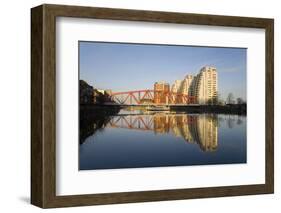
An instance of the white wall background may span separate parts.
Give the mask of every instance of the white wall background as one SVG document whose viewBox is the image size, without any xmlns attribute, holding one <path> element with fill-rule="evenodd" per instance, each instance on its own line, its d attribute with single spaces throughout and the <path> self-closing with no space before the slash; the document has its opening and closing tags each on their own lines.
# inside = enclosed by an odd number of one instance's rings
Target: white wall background
<svg viewBox="0 0 281 213">
<path fill-rule="evenodd" d="M 30 8 L 43 3 L 65 4 L 91 6 L 136 9 L 154 10 L 195 13 L 260 17 L 275 18 L 275 108 L 279 109 L 281 105 L 281 97 L 278 93 L 281 89 L 280 61 L 276 60 L 281 56 L 280 42 L 281 18 L 279 1 L 269 0 L 264 1 L 226 0 L 156 0 L 104 0 L 86 1 L 64 0 L 43 2 L 38 0 L 29 0 L 21 1 L 12 0 L 1 2 L 0 11 L 0 23 L 1 28 L 0 39 L 0 67 L 1 72 L 0 81 L 1 106 L 0 115 L 1 142 L 0 155 L 1 160 L 0 187 L 0 212 L 10 212 L 16 210 L 23 212 L 38 212 L 42 210 L 29 204 L 30 182 Z M 204 212 L 232 212 L 260 210 L 271 212 L 277 212 L 280 205 L 281 191 L 280 179 L 281 175 L 280 167 L 281 155 L 281 147 L 279 143 L 281 138 L 281 111 L 275 110 L 275 195 L 244 196 L 238 197 L 201 199 L 177 201 L 158 202 L 101 206 L 52 209 L 48 212 L 79 212 L 142 212 L 185 212 L 189 211 Z"/>
</svg>

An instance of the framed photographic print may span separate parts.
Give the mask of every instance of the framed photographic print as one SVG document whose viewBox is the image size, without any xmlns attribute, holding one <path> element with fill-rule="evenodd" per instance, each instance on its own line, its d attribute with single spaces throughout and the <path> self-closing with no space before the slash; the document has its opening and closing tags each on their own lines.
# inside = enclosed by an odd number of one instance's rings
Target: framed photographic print
<svg viewBox="0 0 281 213">
<path fill-rule="evenodd" d="M 31 203 L 43 208 L 169 200 L 273 193 L 274 189 L 274 42 L 274 19 L 193 14 L 55 5 L 42 5 L 31 9 L 31 50 L 32 114 L 31 169 Z"/>
</svg>

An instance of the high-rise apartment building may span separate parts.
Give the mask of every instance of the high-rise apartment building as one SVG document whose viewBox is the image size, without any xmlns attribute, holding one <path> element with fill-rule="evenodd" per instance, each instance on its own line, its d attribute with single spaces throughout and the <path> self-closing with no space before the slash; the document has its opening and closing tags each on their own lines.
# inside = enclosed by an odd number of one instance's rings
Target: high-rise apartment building
<svg viewBox="0 0 281 213">
<path fill-rule="evenodd" d="M 184 81 L 180 80 L 175 80 L 175 81 L 171 88 L 171 92 L 176 93 L 180 93 L 181 92 L 182 82 Z"/>
<path fill-rule="evenodd" d="M 181 93 L 185 95 L 189 95 L 192 96 L 193 92 L 193 85 L 194 81 L 193 83 L 194 77 L 191 75 L 187 75 L 182 82 L 181 89 Z"/>
<path fill-rule="evenodd" d="M 188 75 L 182 80 L 176 80 L 172 87 L 171 92 L 195 97 L 196 101 L 196 103 L 201 104 L 209 104 L 216 103 L 217 101 L 217 73 L 216 68 L 212 67 L 208 67 L 206 66 L 205 68 L 204 66 L 196 76 Z"/>
<path fill-rule="evenodd" d="M 173 103 L 179 103 L 180 101 L 179 99 L 181 98 L 174 94 L 180 94 L 183 92 L 181 92 L 182 86 L 183 81 L 181 80 L 176 80 L 172 86 L 171 89 L 171 91 L 173 94 L 171 97 L 172 104 Z"/>
<path fill-rule="evenodd" d="M 170 87 L 169 84 L 163 81 L 159 82 L 156 82 L 154 85 L 154 103 L 157 104 L 168 104 L 168 98 L 167 93 L 171 92 L 170 91 Z"/>
<path fill-rule="evenodd" d="M 197 103 L 202 104 L 209 104 L 216 103 L 217 101 L 218 90 L 217 83 L 217 73 L 216 68 L 212 67 L 203 67 L 200 71 L 200 72 L 196 77 L 194 82 L 193 89 L 194 89 L 193 94 L 196 98 L 197 99 Z"/>
</svg>

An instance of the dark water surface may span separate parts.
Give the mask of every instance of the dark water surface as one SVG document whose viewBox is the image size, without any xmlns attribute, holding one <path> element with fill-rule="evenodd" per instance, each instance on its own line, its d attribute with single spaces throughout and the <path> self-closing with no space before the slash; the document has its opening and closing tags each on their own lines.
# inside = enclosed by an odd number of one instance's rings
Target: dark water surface
<svg viewBox="0 0 281 213">
<path fill-rule="evenodd" d="M 96 123 L 92 121 L 80 126 L 79 165 L 79 170 L 130 168 L 172 166 L 197 165 L 219 164 L 242 163 L 246 163 L 246 116 L 215 114 L 194 114 L 162 112 L 152 113 L 137 111 L 126 111 L 122 110 L 116 115 L 107 117 Z"/>
</svg>

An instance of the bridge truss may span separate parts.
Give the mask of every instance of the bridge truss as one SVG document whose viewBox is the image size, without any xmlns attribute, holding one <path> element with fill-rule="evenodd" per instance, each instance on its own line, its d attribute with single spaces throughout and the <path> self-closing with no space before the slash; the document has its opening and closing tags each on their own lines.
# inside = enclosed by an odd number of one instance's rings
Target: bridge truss
<svg viewBox="0 0 281 213">
<path fill-rule="evenodd" d="M 185 94 L 170 92 L 166 92 L 151 90 L 137 90 L 135 91 L 117 92 L 111 94 L 111 99 L 115 102 L 122 105 L 147 105 L 151 104 L 156 105 L 167 105 L 186 104 L 195 104 L 196 100 L 194 96 L 189 96 Z"/>
</svg>

